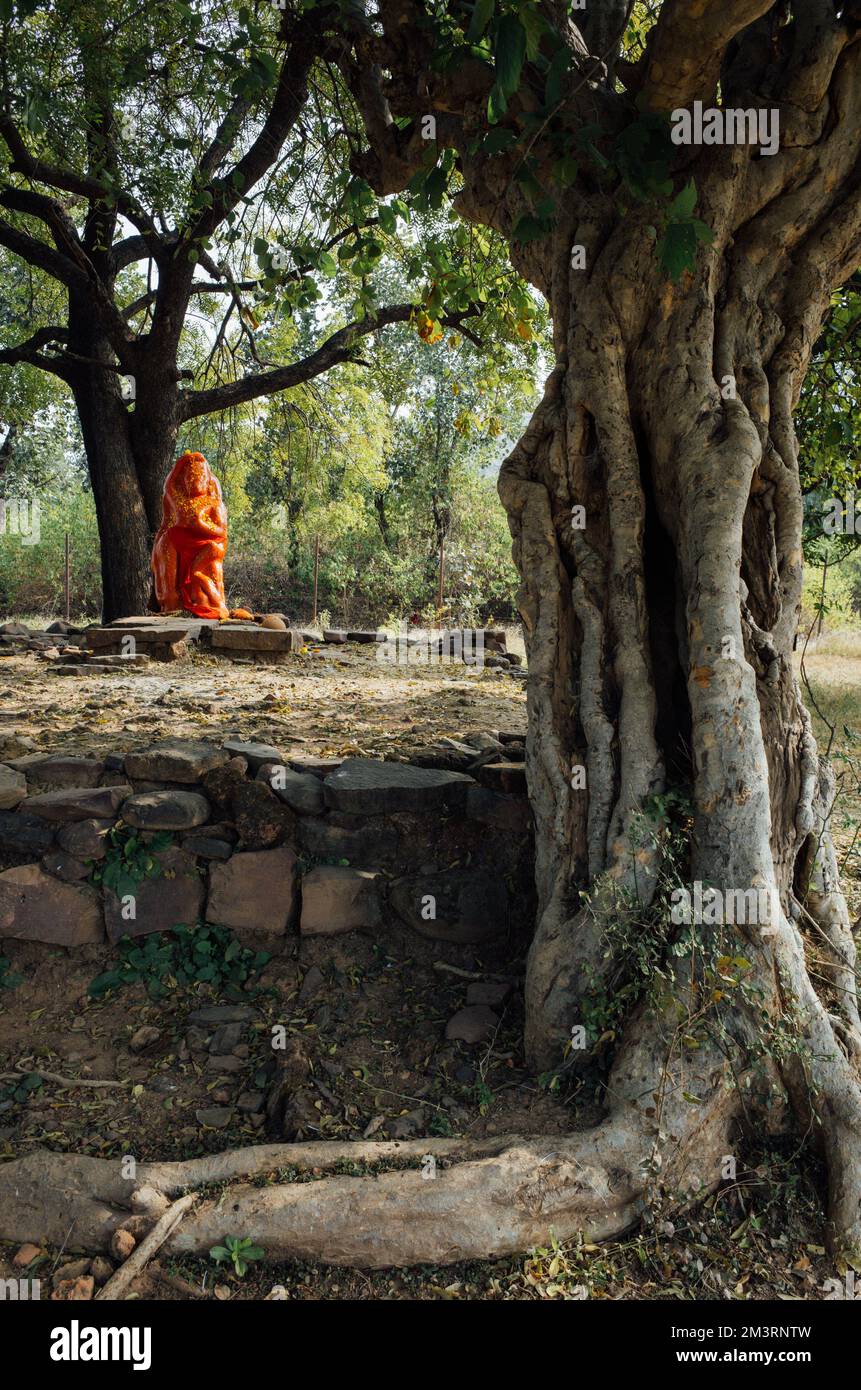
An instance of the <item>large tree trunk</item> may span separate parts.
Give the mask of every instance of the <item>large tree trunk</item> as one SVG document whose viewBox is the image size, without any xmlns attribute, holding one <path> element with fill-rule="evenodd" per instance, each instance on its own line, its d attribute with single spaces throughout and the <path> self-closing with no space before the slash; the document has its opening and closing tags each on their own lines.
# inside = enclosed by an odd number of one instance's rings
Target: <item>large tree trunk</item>
<svg viewBox="0 0 861 1390">
<path fill-rule="evenodd" d="M 702 213 L 724 246 L 737 234 L 735 252 L 700 251 L 695 272 L 674 289 L 657 269 L 644 217 L 619 224 L 607 207 L 558 239 L 551 288 L 558 363 L 529 429 L 503 468 L 499 488 L 511 522 L 529 659 L 527 770 L 536 824 L 540 916 L 526 971 L 526 1041 L 529 1060 L 539 1070 L 560 1065 L 580 1024 L 592 1045 L 603 1028 L 620 1038 L 607 1086 L 609 1123 L 654 1134 L 653 1179 L 674 1155 L 676 1191 L 716 1185 L 720 1177 L 714 1146 L 706 1167 L 689 1137 L 716 1122 L 726 1144 L 735 1120 L 758 1113 L 774 1122 L 784 1096 L 820 1134 L 829 1164 L 831 1242 L 849 1255 L 861 1252 L 861 1048 L 852 939 L 828 826 L 834 787 L 817 751 L 791 662 L 801 591 L 801 498 L 791 412 L 827 298 L 827 278 L 816 264 L 815 208 L 775 246 L 769 224 L 736 233 L 741 206 L 738 151 L 724 151 L 716 161 Z M 669 889 L 698 883 L 723 895 L 756 890 L 758 919 L 674 923 L 669 916 Z M 587 245 L 588 271 L 569 269 L 571 240 Z M 589 1046 L 568 1056 L 571 1068 L 591 1056 Z M 690 1166 L 679 1173 L 677 1158 L 686 1149 Z M 804 956 L 814 957 L 815 989 Z M 619 1017 L 620 996 L 634 1011 Z"/>
<path fill-rule="evenodd" d="M 97 514 L 101 555 L 104 622 L 148 611 L 152 587 L 150 564 L 152 542 L 161 520 L 161 493 L 174 454 L 177 432 L 177 391 L 174 373 L 143 369 L 135 373 L 136 399 L 133 408 L 122 399 L 116 359 L 109 343 L 97 330 L 85 305 L 70 310 L 70 348 L 84 360 L 72 376 L 72 386 L 79 417 Z"/>
</svg>

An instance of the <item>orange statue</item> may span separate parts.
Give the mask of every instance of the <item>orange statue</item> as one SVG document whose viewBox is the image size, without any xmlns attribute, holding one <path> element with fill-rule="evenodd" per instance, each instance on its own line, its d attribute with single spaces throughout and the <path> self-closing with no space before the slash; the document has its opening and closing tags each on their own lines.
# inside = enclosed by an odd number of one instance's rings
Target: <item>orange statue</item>
<svg viewBox="0 0 861 1390">
<path fill-rule="evenodd" d="M 201 618 L 216 619 L 253 616 L 243 610 L 228 611 L 224 595 L 223 562 L 227 546 L 227 515 L 219 484 L 202 453 L 187 451 L 178 458 L 165 483 L 163 498 L 163 519 L 153 547 L 152 567 L 160 612 L 173 612 L 183 609 Z"/>
</svg>

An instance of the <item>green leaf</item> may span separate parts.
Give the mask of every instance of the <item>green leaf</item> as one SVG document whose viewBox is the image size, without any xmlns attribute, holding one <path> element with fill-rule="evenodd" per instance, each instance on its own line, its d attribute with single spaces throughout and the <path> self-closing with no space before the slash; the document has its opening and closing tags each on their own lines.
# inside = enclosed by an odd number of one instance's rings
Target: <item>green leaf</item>
<svg viewBox="0 0 861 1390">
<path fill-rule="evenodd" d="M 482 152 L 488 155 L 495 155 L 508 148 L 517 141 L 517 133 L 508 128 L 504 127 L 497 127 L 488 133 L 481 146 Z"/>
<path fill-rule="evenodd" d="M 710 245 L 714 239 L 714 233 L 712 228 L 702 221 L 692 217 L 690 224 L 693 228 L 698 240 Z"/>
<path fill-rule="evenodd" d="M 520 20 L 514 14 L 505 14 L 500 22 L 497 31 L 494 53 L 496 76 L 496 84 L 505 97 L 512 95 L 518 88 L 526 55 L 526 35 Z"/>
<path fill-rule="evenodd" d="M 586 152 L 598 168 L 606 170 L 610 167 L 609 162 L 594 143 L 596 138 L 601 136 L 604 132 L 599 125 L 593 123 L 582 126 L 577 132 L 576 140 L 579 147 Z"/>
<path fill-rule="evenodd" d="M 488 120 L 491 125 L 495 124 L 507 113 L 507 100 L 504 93 L 498 83 L 495 83 L 490 92 L 488 98 Z"/>
<path fill-rule="evenodd" d="M 467 41 L 473 43 L 477 41 L 485 31 L 492 16 L 495 6 L 495 0 L 476 0 L 473 12 L 467 32 Z"/>
<path fill-rule="evenodd" d="M 442 205 L 447 186 L 447 176 L 443 168 L 434 168 L 427 177 L 424 184 L 424 195 L 430 208 L 439 209 Z"/>
<path fill-rule="evenodd" d="M 123 981 L 123 977 L 120 971 L 112 970 L 103 973 L 93 979 L 88 986 L 88 994 L 93 998 L 100 998 L 110 990 L 118 987 Z"/>
<path fill-rule="evenodd" d="M 532 215 L 522 215 L 512 231 L 512 238 L 524 244 L 545 237 L 548 233 L 548 226 Z"/>
<path fill-rule="evenodd" d="M 685 271 L 693 267 L 695 260 L 697 241 L 697 235 L 691 223 L 672 222 L 667 225 L 657 247 L 659 263 L 675 283 Z"/>
<path fill-rule="evenodd" d="M 579 167 L 578 162 L 572 154 L 567 154 L 553 164 L 552 175 L 554 180 L 561 188 L 566 188 L 574 184 L 577 178 Z"/>
<path fill-rule="evenodd" d="M 532 0 L 527 0 L 519 6 L 519 20 L 525 32 L 526 46 L 526 55 L 530 61 L 535 61 L 539 55 L 541 41 L 545 34 L 549 32 L 549 26 L 532 2 Z"/>
<path fill-rule="evenodd" d="M 570 65 L 570 53 L 566 46 L 562 45 L 555 53 L 550 63 L 545 85 L 545 105 L 549 108 L 553 108 L 558 105 L 564 95 L 565 81 Z"/>
<path fill-rule="evenodd" d="M 677 195 L 673 200 L 668 210 L 668 215 L 671 220 L 680 220 L 690 217 L 696 204 L 697 198 L 697 191 L 695 182 L 692 178 L 688 183 Z"/>
</svg>

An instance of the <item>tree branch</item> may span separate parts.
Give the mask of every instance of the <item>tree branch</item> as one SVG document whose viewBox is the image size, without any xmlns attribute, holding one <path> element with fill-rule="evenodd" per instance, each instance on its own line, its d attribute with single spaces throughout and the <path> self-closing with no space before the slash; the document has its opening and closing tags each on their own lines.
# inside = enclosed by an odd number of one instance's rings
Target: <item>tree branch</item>
<svg viewBox="0 0 861 1390">
<path fill-rule="evenodd" d="M 0 349 L 0 365 L 14 365 L 25 363 L 53 373 L 65 381 L 69 381 L 70 372 L 63 359 L 44 356 L 39 350 L 53 343 L 62 343 L 68 340 L 68 331 L 59 325 L 40 328 L 24 341 L 10 348 Z"/>
<path fill-rule="evenodd" d="M 240 129 L 245 116 L 250 108 L 246 98 L 236 97 L 221 121 L 210 145 L 199 162 L 199 173 L 205 181 L 213 176 L 228 153 Z"/>
<path fill-rule="evenodd" d="M 53 165 L 34 157 L 28 149 L 21 135 L 7 112 L 0 115 L 0 134 L 12 156 L 11 170 L 37 182 L 78 195 L 90 201 L 103 201 L 112 203 L 143 233 L 148 233 L 158 237 L 159 233 L 153 221 L 128 191 L 109 187 L 96 178 L 59 165 Z"/>
<path fill-rule="evenodd" d="M 391 323 L 408 321 L 415 308 L 413 304 L 388 306 L 376 314 L 354 322 L 335 332 L 313 353 L 296 363 L 247 376 L 237 381 L 206 390 L 181 393 L 179 409 L 181 419 L 193 418 L 229 408 L 266 395 L 288 389 L 316 377 L 337 364 L 350 359 L 354 344 L 361 338 Z"/>
<path fill-rule="evenodd" d="M 286 138 L 298 119 L 308 95 L 308 78 L 314 62 L 323 52 L 325 45 L 319 12 L 307 11 L 296 21 L 291 42 L 283 60 L 273 101 L 261 131 L 246 152 L 223 178 L 208 184 L 206 190 L 212 201 L 186 230 L 182 239 L 187 244 L 210 236 L 228 214 L 275 162 Z M 216 143 L 220 138 L 216 135 L 214 144 L 203 158 L 199 173 L 205 176 L 207 166 L 215 160 Z M 224 152 L 219 149 L 217 163 L 221 162 Z"/>
<path fill-rule="evenodd" d="M 354 360 L 354 345 L 364 337 L 396 322 L 408 322 L 419 307 L 413 304 L 399 304 L 386 307 L 333 333 L 316 351 L 298 362 L 264 372 L 254 373 L 239 380 L 206 390 L 191 391 L 180 393 L 179 414 L 181 420 L 199 417 L 236 406 L 257 398 L 295 387 L 320 375 L 339 363 Z M 476 309 L 472 308 L 441 319 L 443 324 L 475 339 L 464 327 L 464 320 L 475 315 Z"/>
<path fill-rule="evenodd" d="M 668 111 L 687 106 L 695 99 L 709 100 L 716 92 L 722 59 L 729 43 L 738 34 L 772 8 L 774 0 L 722 0 L 718 3 L 704 5 L 701 0 L 666 0 L 648 42 L 643 92 L 646 105 L 653 110 Z"/>
<path fill-rule="evenodd" d="M 0 243 L 32 265 L 43 270 L 53 278 L 70 287 L 87 284 L 87 279 L 83 271 L 68 258 L 37 238 L 29 235 L 0 218 Z"/>
<path fill-rule="evenodd" d="M 74 222 L 56 200 L 32 190 L 8 187 L 0 190 L 0 204 L 12 211 L 16 211 L 39 218 L 50 230 L 58 250 L 65 255 L 86 275 L 89 263 L 78 236 Z"/>
<path fill-rule="evenodd" d="M 118 271 L 138 261 L 156 258 L 161 254 L 169 252 L 176 241 L 176 237 L 167 237 L 155 232 L 127 237 L 113 246 L 111 252 L 113 268 Z"/>
<path fill-rule="evenodd" d="M 244 280 L 237 282 L 233 285 L 229 282 L 204 282 L 194 281 L 191 286 L 191 294 L 205 294 L 212 293 L 231 294 L 234 289 L 244 291 L 252 291 L 260 284 L 259 280 Z M 143 294 L 129 304 L 123 311 L 124 317 L 128 319 L 134 317 L 156 300 L 157 290 L 152 290 Z"/>
</svg>

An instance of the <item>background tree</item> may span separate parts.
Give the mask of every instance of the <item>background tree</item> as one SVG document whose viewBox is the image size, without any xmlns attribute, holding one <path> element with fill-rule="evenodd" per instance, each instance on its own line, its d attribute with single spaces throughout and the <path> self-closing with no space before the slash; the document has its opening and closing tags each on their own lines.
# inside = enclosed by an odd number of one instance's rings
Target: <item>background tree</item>
<svg viewBox="0 0 861 1390">
<path fill-rule="evenodd" d="M 202 417 L 299 384 L 354 356 L 357 342 L 384 325 L 413 318 L 414 302 L 379 304 L 372 276 L 405 205 L 379 214 L 368 186 L 350 173 L 323 12 L 314 6 L 281 12 L 267 3 L 246 7 L 206 0 L 197 7 L 170 0 L 141 9 L 132 3 L 12 0 L 0 11 L 0 140 L 5 157 L 0 173 L 0 246 L 54 284 L 54 314 L 0 350 L 0 364 L 28 364 L 63 380 L 75 399 L 91 477 L 101 539 L 105 618 L 145 610 L 150 594 L 149 552 L 160 519 L 162 486 L 181 432 Z M 263 362 L 253 335 L 267 317 L 300 315 L 324 298 L 318 282 L 336 277 L 341 267 L 351 280 L 351 313 L 334 322 L 298 360 Z M 206 353 L 189 354 L 188 335 L 196 305 L 214 295 L 223 309 Z M 225 363 L 222 346 L 234 321 L 242 327 L 247 351 Z M 459 324 L 471 309 L 462 296 L 452 321 Z M 134 401 L 124 398 L 123 380 L 134 382 Z"/>
<path fill-rule="evenodd" d="M 828 587 L 834 588 L 835 567 L 840 566 L 839 601 L 848 598 L 855 611 L 861 610 L 861 585 L 858 550 L 861 539 L 861 516 L 855 495 L 861 472 L 861 392 L 859 330 L 861 326 L 861 277 L 857 272 L 833 293 L 825 322 L 813 349 L 794 420 L 798 436 L 801 486 L 804 496 L 803 552 L 808 567 L 815 567 L 807 576 L 807 607 L 814 606 L 814 623 L 818 636 L 832 605 Z M 842 502 L 844 516 L 835 530 L 835 502 Z"/>
</svg>

